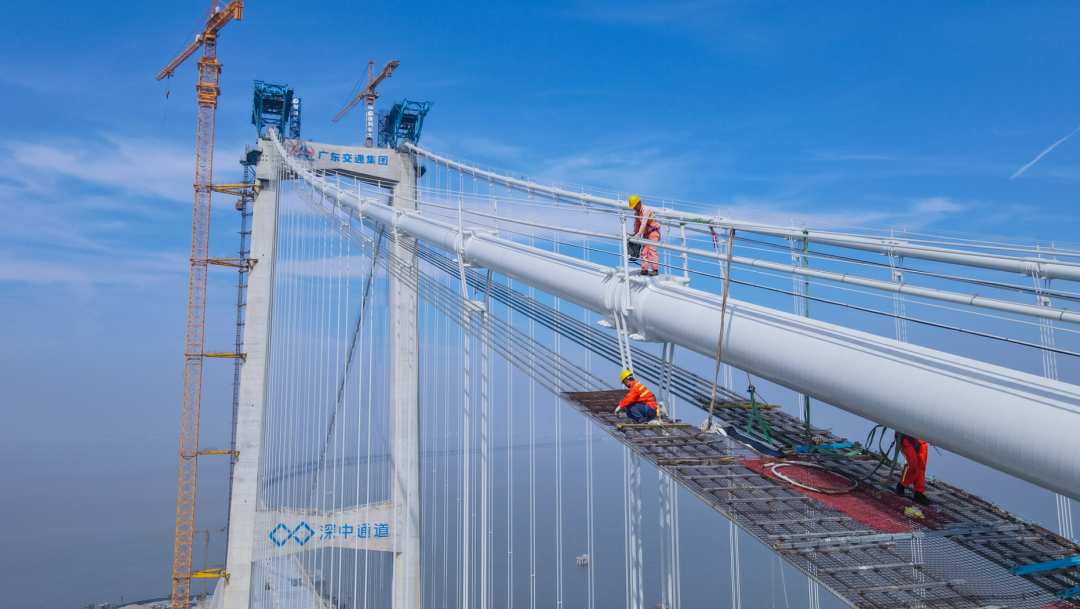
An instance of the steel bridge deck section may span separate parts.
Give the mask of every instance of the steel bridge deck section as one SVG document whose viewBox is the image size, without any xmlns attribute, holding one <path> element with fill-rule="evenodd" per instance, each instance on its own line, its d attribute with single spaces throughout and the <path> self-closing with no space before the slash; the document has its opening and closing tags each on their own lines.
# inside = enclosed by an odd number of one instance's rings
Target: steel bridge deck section
<svg viewBox="0 0 1080 609">
<path fill-rule="evenodd" d="M 852 606 L 880 608 L 910 607 L 943 608 L 1008 607 L 1012 609 L 1080 606 L 1056 597 L 1056 592 L 1080 585 L 1078 569 L 1064 569 L 1025 576 L 1010 575 L 1012 565 L 1033 564 L 1080 554 L 1078 546 L 1036 525 L 1025 522 L 980 499 L 933 478 L 927 481 L 927 493 L 935 502 L 931 508 L 921 507 L 888 491 L 877 499 L 875 487 L 863 481 L 872 476 L 881 457 L 866 454 L 817 458 L 814 462 L 861 483 L 855 491 L 864 503 L 854 509 L 841 509 L 823 501 L 832 496 L 799 489 L 763 472 L 761 456 L 743 444 L 719 433 L 704 433 L 695 427 L 623 427 L 614 410 L 624 390 L 563 394 L 571 405 L 644 459 L 673 477 L 679 484 L 731 520 L 754 539 L 774 549 L 783 558 Z M 804 423 L 780 410 L 765 410 L 760 413 L 769 426 L 794 438 L 805 434 Z M 725 423 L 745 428 L 751 411 L 737 408 L 717 411 Z M 828 444 L 845 441 L 825 430 L 812 428 L 815 443 Z M 923 516 L 902 517 L 906 508 L 917 508 Z M 802 458 L 768 459 L 772 461 L 802 462 Z"/>
</svg>

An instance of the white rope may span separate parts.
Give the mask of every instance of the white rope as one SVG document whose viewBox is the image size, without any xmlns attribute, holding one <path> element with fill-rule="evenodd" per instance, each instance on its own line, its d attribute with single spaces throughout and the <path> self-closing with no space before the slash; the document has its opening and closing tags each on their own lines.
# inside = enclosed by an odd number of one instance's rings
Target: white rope
<svg viewBox="0 0 1080 609">
<path fill-rule="evenodd" d="M 629 464 L 628 471 L 629 506 L 630 542 L 630 587 L 631 597 L 629 605 L 630 609 L 644 609 L 642 537 L 643 532 L 641 510 L 641 463 L 640 456 L 635 452 L 630 452 L 628 460 Z"/>
<path fill-rule="evenodd" d="M 629 457 L 630 453 L 629 447 L 622 447 L 624 493 L 623 497 L 624 551 L 624 578 L 626 605 L 628 609 L 633 609 L 632 576 L 632 558 L 631 513 Z"/>
<path fill-rule="evenodd" d="M 488 318 L 490 314 L 490 282 L 485 293 L 485 308 L 481 315 L 483 338 L 481 342 L 481 376 L 480 380 L 481 404 L 481 475 L 481 511 L 480 526 L 481 532 L 480 563 L 480 609 L 488 609 L 491 598 L 489 587 L 491 582 L 489 575 L 491 568 L 490 560 L 491 556 L 490 551 L 491 535 L 489 518 L 490 510 L 490 492 L 491 472 L 489 460 L 490 456 L 490 426 L 489 401 L 491 386 L 490 355 L 488 326 Z M 489 270 L 487 281 L 491 281 L 491 275 Z"/>
<path fill-rule="evenodd" d="M 443 523 L 442 527 L 443 535 L 443 608 L 447 609 L 450 596 L 447 592 L 448 584 L 449 546 L 449 508 L 448 504 L 450 493 L 449 484 L 450 478 L 449 467 L 451 459 L 444 459 Z M 445 412 L 443 434 L 443 447 L 444 451 L 449 449 L 450 428 L 450 391 L 444 391 L 444 397 L 443 412 Z M 450 345 L 450 327 L 449 320 L 445 320 L 444 327 L 444 345 Z M 444 357 L 444 378 L 449 384 L 450 374 L 450 357 Z"/>
<path fill-rule="evenodd" d="M 349 309 L 349 262 L 351 262 L 347 246 L 342 231 L 336 231 L 338 240 L 337 266 L 338 300 L 337 329 L 336 333 L 338 337 L 334 366 L 341 376 L 341 382 L 345 381 L 346 371 L 343 366 L 342 349 L 348 342 L 348 325 L 347 316 Z M 342 508 L 346 507 L 344 478 L 346 474 L 345 467 L 339 467 L 340 480 L 335 476 L 336 483 L 335 496 Z M 343 425 L 339 426 L 338 459 L 344 464 L 345 441 L 344 424 L 349 417 L 346 413 L 343 417 Z M 344 577 L 337 577 L 335 584 L 337 598 L 343 598 Z M 343 549 L 338 549 L 338 556 L 340 564 L 338 571 L 344 568 L 345 553 Z M 344 524 L 344 520 L 338 520 L 337 526 Z M 335 405 L 337 400 L 336 395 L 332 395 Z M 339 382 L 334 382 L 332 386 L 337 387 Z M 335 218 L 335 222 L 341 222 L 340 218 Z M 340 189 L 340 176 L 338 180 Z"/>
<path fill-rule="evenodd" d="M 731 582 L 732 604 L 732 609 L 741 609 L 741 562 L 740 558 L 738 534 L 739 531 L 734 522 L 729 520 L 729 541 L 731 572 Z"/>
<path fill-rule="evenodd" d="M 808 584 L 809 606 L 810 609 L 820 609 L 820 587 L 814 579 L 808 577 Z M 813 569 L 812 565 L 810 569 Z"/>
<path fill-rule="evenodd" d="M 555 491 L 556 513 L 555 533 L 556 537 L 556 606 L 561 609 L 563 602 L 564 587 L 563 576 L 564 557 L 563 536 L 563 486 L 562 437 L 563 433 L 562 422 L 563 401 L 556 396 L 554 403 L 555 410 L 556 444 L 556 487 Z M 561 357 L 561 337 L 557 327 L 554 333 L 555 353 Z M 555 298 L 555 311 L 560 312 L 560 300 Z M 556 382 L 561 386 L 561 369 Z"/>
<path fill-rule="evenodd" d="M 530 557 L 530 609 L 536 609 L 537 580 L 536 562 L 536 454 L 535 450 L 536 444 L 535 413 L 535 381 L 530 378 L 529 384 L 529 505 Z M 535 321 L 530 315 L 528 336 L 535 340 Z M 530 287 L 529 292 L 530 300 L 534 295 L 534 289 Z"/>
<path fill-rule="evenodd" d="M 470 334 L 465 334 L 463 348 L 464 354 L 462 359 L 463 371 L 463 407 L 462 412 L 463 426 L 462 483 L 463 511 L 461 548 L 462 556 L 462 607 L 467 608 L 472 607 L 470 589 L 472 576 L 471 535 L 472 507 L 471 470 L 472 400 L 471 396 L 472 388 L 472 339 Z M 468 296 L 462 277 L 462 293 Z M 469 324 L 472 320 L 466 319 L 464 323 Z"/>
<path fill-rule="evenodd" d="M 367 462 L 371 463 L 373 444 L 373 415 L 375 410 L 372 399 L 374 388 L 373 372 L 375 359 L 373 356 L 374 342 L 375 315 L 368 315 L 367 320 L 367 327 L 361 326 L 361 336 L 362 344 L 369 351 L 366 358 L 361 351 L 362 362 L 360 369 L 361 389 L 367 388 L 367 402 L 366 439 L 365 443 Z M 370 538 L 366 538 L 364 544 L 364 608 L 367 609 L 370 596 L 367 592 L 370 588 L 371 553 L 367 550 L 370 546 Z M 364 504 L 370 506 L 373 499 L 371 490 L 372 482 L 370 467 L 365 477 Z M 370 522 L 370 507 L 365 512 L 364 522 Z M 376 272 L 376 266 L 372 265 L 372 273 Z"/>
<path fill-rule="evenodd" d="M 782 587 L 786 609 L 790 609 L 790 605 L 788 597 L 788 593 L 786 585 L 785 569 L 786 561 L 782 560 L 779 561 L 780 567 L 781 585 Z"/>
<path fill-rule="evenodd" d="M 587 519 L 586 523 L 587 539 L 587 609 L 595 609 L 595 575 L 596 561 L 594 543 L 594 507 L 593 444 L 592 440 L 593 424 L 590 420 L 584 419 L 586 431 L 586 503 Z M 592 374 L 592 348 L 587 348 L 585 353 L 586 367 L 586 372 Z M 591 327 L 591 310 L 584 309 L 586 325 Z M 587 249 L 584 254 L 587 261 L 589 258 L 589 253 Z"/>
<path fill-rule="evenodd" d="M 514 558 L 513 554 L 514 528 L 514 487 L 513 483 L 514 463 L 514 451 L 510 449 L 508 456 L 507 478 L 506 482 L 507 490 L 507 599 L 506 608 L 513 609 L 514 599 Z M 513 403 L 513 368 L 507 361 L 507 398 L 505 402 L 508 406 L 507 411 L 507 440 L 508 444 L 513 442 L 514 434 L 514 419 L 513 415 L 516 409 Z M 506 306 L 508 323 L 513 328 L 513 307 Z M 507 277 L 507 286 L 512 288 L 512 281 Z"/>
</svg>

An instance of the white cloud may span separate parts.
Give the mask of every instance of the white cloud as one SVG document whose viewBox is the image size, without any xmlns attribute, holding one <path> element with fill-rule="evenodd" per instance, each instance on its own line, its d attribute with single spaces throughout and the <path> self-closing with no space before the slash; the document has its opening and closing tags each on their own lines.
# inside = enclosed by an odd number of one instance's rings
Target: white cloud
<svg viewBox="0 0 1080 609">
<path fill-rule="evenodd" d="M 673 154 L 665 152 L 669 143 L 662 138 L 648 138 L 641 136 L 636 139 L 619 138 L 565 155 L 540 155 L 527 148 L 488 138 L 464 135 L 429 139 L 424 148 L 442 156 L 460 160 L 459 155 L 482 161 L 477 166 L 502 174 L 533 178 L 542 183 L 558 183 L 562 186 L 603 196 L 625 196 L 629 193 L 636 193 L 647 199 L 650 193 L 671 192 L 671 183 L 680 184 L 701 173 L 704 155 L 683 145 L 682 152 Z M 709 157 L 716 164 L 716 154 Z M 469 165 L 473 160 L 461 160 Z"/>
<path fill-rule="evenodd" d="M 570 155 L 546 159 L 532 164 L 541 179 L 563 182 L 568 186 L 580 185 L 585 191 L 601 195 L 625 197 L 629 194 L 638 194 L 644 198 L 651 198 L 658 193 L 671 193 L 671 184 L 683 184 L 694 175 L 699 174 L 703 157 L 688 150 L 675 154 L 665 153 L 662 146 L 651 145 L 647 142 L 612 142 L 604 146 L 599 146 Z M 668 195 L 665 200 L 673 200 Z"/>
<path fill-rule="evenodd" d="M 187 261 L 178 256 L 160 255 L 136 260 L 115 258 L 110 256 L 75 256 L 63 261 L 51 261 L 36 257 L 30 257 L 8 250 L 0 250 L 0 281 L 16 281 L 34 283 L 95 284 L 150 284 L 161 280 L 163 275 L 169 275 L 170 282 L 188 270 Z"/>
<path fill-rule="evenodd" d="M 74 140 L 44 143 L 32 142 L 11 142 L 3 146 L 10 160 L 3 174 L 10 179 L 20 181 L 29 188 L 40 190 L 43 185 L 55 181 L 56 176 L 65 176 L 89 183 L 113 187 L 128 193 L 151 194 L 164 198 L 176 200 L 190 200 L 193 180 L 194 158 L 193 152 L 183 150 L 174 144 L 160 141 L 134 139 L 115 136 L 104 136 L 104 141 Z"/>
<path fill-rule="evenodd" d="M 713 153 L 705 154 L 699 147 L 685 146 L 674 155 L 665 151 L 671 149 L 661 137 L 647 141 L 613 140 L 567 156 L 539 158 L 525 150 L 488 140 L 470 140 L 468 146 L 458 139 L 452 139 L 451 149 L 488 158 L 509 158 L 511 162 L 499 164 L 519 168 L 515 175 L 531 175 L 541 182 L 561 182 L 563 186 L 610 197 L 638 194 L 650 201 L 662 200 L 677 208 L 732 215 L 744 219 L 774 223 L 839 228 L 856 227 L 887 229 L 891 226 L 927 226 L 951 214 L 964 211 L 969 207 L 945 197 L 930 197 L 917 200 L 885 200 L 869 207 L 864 204 L 847 206 L 831 203 L 823 206 L 814 193 L 820 184 L 850 177 L 846 172 L 817 172 L 806 175 L 769 176 L 732 173 L 730 167 L 733 160 Z M 720 193 L 698 201 L 685 201 L 662 195 L 700 180 L 707 172 L 711 178 L 737 183 L 768 181 L 770 193 L 750 195 L 738 192 Z M 896 160 L 901 157 L 884 155 L 858 155 L 876 160 Z M 835 159 L 852 160 L 852 155 L 834 155 Z"/>
<path fill-rule="evenodd" d="M 0 282 L 56 283 L 83 290 L 106 284 L 148 285 L 187 272 L 187 249 L 169 250 L 186 241 L 190 225 L 193 155 L 168 142 L 115 136 L 93 138 L 7 142 L 0 145 Z M 232 207 L 232 198 L 220 198 L 222 202 Z M 178 202 L 162 206 L 162 199 Z"/>
<path fill-rule="evenodd" d="M 696 39 L 703 40 L 737 57 L 741 61 L 756 65 L 772 62 L 798 48 L 819 43 L 827 33 L 817 28 L 812 37 L 789 29 L 783 30 L 756 10 L 759 5 L 743 0 L 688 0 L 660 3 L 623 0 L 619 2 L 589 2 L 588 8 L 567 14 L 568 17 L 633 28 L 647 28 L 650 32 L 660 28 L 669 28 L 688 33 Z"/>
<path fill-rule="evenodd" d="M 625 146 L 616 144 L 605 148 L 594 149 L 570 156 L 553 159 L 545 164 L 540 173 L 546 178 L 580 184 L 592 184 L 613 188 L 623 194 L 632 192 L 644 194 L 669 190 L 669 184 L 685 178 L 691 166 L 685 154 L 667 155 L 656 149 L 645 146 Z"/>
<path fill-rule="evenodd" d="M 942 196 L 914 200 L 881 200 L 869 205 L 864 204 L 845 210 L 836 205 L 822 206 L 813 198 L 800 198 L 794 193 L 782 193 L 777 195 L 749 197 L 742 195 L 731 196 L 729 204 L 720 205 L 723 213 L 729 213 L 735 218 L 799 227 L 816 227 L 827 230 L 856 229 L 887 230 L 898 227 L 914 228 L 931 226 L 936 222 L 986 204 L 975 202 L 959 203 Z"/>
<path fill-rule="evenodd" d="M 471 136 L 461 136 L 453 138 L 452 143 L 436 136 L 425 137 L 425 148 L 440 154 L 441 150 L 453 150 L 455 154 L 475 155 L 483 158 L 516 159 L 520 158 L 527 153 L 527 149 L 485 137 Z"/>
<path fill-rule="evenodd" d="M 21 259 L 9 251 L 0 251 L 0 281 L 22 281 L 38 283 L 64 282 L 81 283 L 93 283 L 90 275 L 84 270 L 71 266 L 35 259 Z"/>
<path fill-rule="evenodd" d="M 957 204 L 948 198 L 941 196 L 917 200 L 912 210 L 916 214 L 940 214 L 960 212 L 967 208 L 963 205 Z"/>
</svg>

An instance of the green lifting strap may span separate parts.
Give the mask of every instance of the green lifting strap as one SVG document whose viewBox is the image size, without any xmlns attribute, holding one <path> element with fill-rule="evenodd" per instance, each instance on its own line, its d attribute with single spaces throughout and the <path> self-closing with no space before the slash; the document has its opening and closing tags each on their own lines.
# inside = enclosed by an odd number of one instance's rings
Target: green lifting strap
<svg viewBox="0 0 1080 609">
<path fill-rule="evenodd" d="M 751 383 L 748 389 L 751 405 L 751 414 L 748 421 L 747 428 L 747 434 L 751 433 L 753 426 L 756 421 L 761 432 L 768 443 L 774 445 L 769 433 L 770 427 L 763 419 L 756 403 L 755 392 L 755 387 Z"/>
<path fill-rule="evenodd" d="M 881 486 L 875 495 L 876 498 L 880 499 L 884 493 L 891 485 L 891 481 L 897 465 L 900 452 L 900 442 L 894 442 L 895 447 L 892 458 L 889 471 Z M 884 435 L 884 428 L 881 433 Z M 886 452 L 886 459 L 888 456 Z"/>
</svg>

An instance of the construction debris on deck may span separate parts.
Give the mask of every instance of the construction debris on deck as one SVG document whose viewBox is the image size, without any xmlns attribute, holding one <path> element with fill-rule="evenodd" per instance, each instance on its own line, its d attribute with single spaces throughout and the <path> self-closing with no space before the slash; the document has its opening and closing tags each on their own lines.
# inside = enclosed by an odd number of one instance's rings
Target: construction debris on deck
<svg viewBox="0 0 1080 609">
<path fill-rule="evenodd" d="M 987 608 L 1029 609 L 1080 607 L 1080 547 L 1043 528 L 1016 517 L 972 495 L 934 479 L 927 479 L 927 493 L 935 504 L 923 507 L 880 487 L 890 470 L 879 455 L 815 427 L 808 433 L 801 421 L 777 409 L 732 404 L 716 412 L 720 422 L 709 433 L 689 425 L 631 425 L 613 413 L 624 390 L 565 394 L 574 406 L 644 459 L 671 475 L 677 482 L 848 603 L 860 607 Z"/>
</svg>

